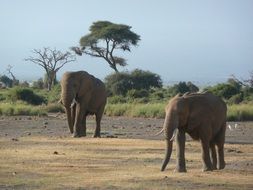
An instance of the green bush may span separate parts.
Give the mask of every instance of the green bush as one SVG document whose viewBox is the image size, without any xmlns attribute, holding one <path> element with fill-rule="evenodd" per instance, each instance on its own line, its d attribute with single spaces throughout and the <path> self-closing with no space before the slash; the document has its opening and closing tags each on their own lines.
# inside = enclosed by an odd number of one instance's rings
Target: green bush
<svg viewBox="0 0 253 190">
<path fill-rule="evenodd" d="M 218 84 L 214 86 L 207 89 L 207 90 L 220 97 L 224 98 L 228 100 L 229 99 L 233 96 L 241 92 L 240 91 L 237 87 L 234 87 L 236 86 L 230 84 L 222 83 L 223 84 Z"/>
<path fill-rule="evenodd" d="M 56 84 L 56 86 L 55 84 L 49 93 L 47 90 L 47 97 L 48 103 L 55 103 L 59 101 L 61 92 L 61 88 L 60 84 Z"/>
<path fill-rule="evenodd" d="M 119 116 L 138 117 L 142 117 L 159 118 L 163 118 L 165 114 L 164 110 L 165 104 L 161 103 L 151 104 L 139 104 L 133 103 L 131 104 L 110 104 L 106 106 L 105 110 L 105 114 L 108 116 Z"/>
<path fill-rule="evenodd" d="M 0 106 L 0 115 L 10 116 L 17 115 L 36 115 L 38 116 L 47 115 L 47 113 L 44 106 L 36 106 L 19 103 L 1 103 Z"/>
<path fill-rule="evenodd" d="M 126 98 L 125 98 L 122 96 L 111 96 L 113 97 L 109 97 L 107 100 L 107 103 L 111 104 L 126 103 L 127 102 Z"/>
<path fill-rule="evenodd" d="M 26 102 L 29 104 L 35 105 L 39 105 L 47 102 L 45 98 L 44 97 L 34 93 L 32 89 L 29 88 L 15 87 L 9 91 L 9 97 L 13 103 L 19 100 Z"/>
<path fill-rule="evenodd" d="M 105 113 L 108 116 L 129 116 L 128 112 L 131 110 L 131 106 L 133 105 L 130 104 L 107 104 L 105 110 L 104 114 Z"/>
<path fill-rule="evenodd" d="M 172 95 L 173 96 L 174 96 L 179 93 L 183 94 L 187 92 L 198 92 L 199 90 L 199 88 L 197 86 L 190 82 L 179 82 L 179 83 L 172 86 L 169 90 Z"/>
<path fill-rule="evenodd" d="M 132 89 L 127 92 L 127 97 L 131 98 L 129 99 L 133 99 L 147 97 L 149 96 L 149 92 L 147 90 L 143 89 L 140 90 Z"/>
<path fill-rule="evenodd" d="M 161 103 L 157 103 L 153 104 L 138 104 L 134 106 L 133 105 L 129 115 L 129 116 L 136 117 L 154 118 L 164 118 L 165 114 L 164 107 L 165 109 L 165 104 Z"/>
<path fill-rule="evenodd" d="M 0 110 L 1 114 L 1 115 L 12 116 L 14 112 L 14 108 L 11 106 L 6 104 L 2 104 L 4 105 L 1 105 L 1 112 Z"/>
<path fill-rule="evenodd" d="M 162 82 L 160 76 L 154 73 L 137 69 L 131 72 L 122 72 L 109 75 L 105 78 L 105 84 L 110 95 L 126 95 L 126 93 L 130 90 L 134 89 L 136 90 L 140 90 L 145 89 L 143 90 L 148 90 L 153 87 L 161 88 L 162 86 Z"/>
<path fill-rule="evenodd" d="M 230 104 L 238 104 L 242 102 L 243 100 L 243 94 L 241 93 L 238 94 L 234 95 L 228 100 L 229 105 Z"/>
<path fill-rule="evenodd" d="M 227 119 L 229 121 L 252 121 L 253 119 L 253 105 L 252 103 L 250 104 L 244 104 L 234 105 L 228 106 Z"/>
<path fill-rule="evenodd" d="M 6 97 L 2 94 L 0 94 L 0 101 L 2 101 L 6 100 Z"/>
</svg>

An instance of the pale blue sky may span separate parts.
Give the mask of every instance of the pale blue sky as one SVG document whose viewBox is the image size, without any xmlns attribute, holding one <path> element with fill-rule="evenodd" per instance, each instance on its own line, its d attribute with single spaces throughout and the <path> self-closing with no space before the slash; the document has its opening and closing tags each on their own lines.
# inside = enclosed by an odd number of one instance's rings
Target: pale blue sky
<svg viewBox="0 0 253 190">
<path fill-rule="evenodd" d="M 141 36 L 141 40 L 137 48 L 133 47 L 131 52 L 123 55 L 127 60 L 128 66 L 119 69 L 120 71 L 138 68 L 151 71 L 160 75 L 165 83 L 172 81 L 199 81 L 203 83 L 225 81 L 232 73 L 240 78 L 247 78 L 253 69 L 253 0 L 135 0 L 11 0 L 0 0 L 0 21 L 1 25 L 0 36 L 0 75 L 4 74 L 8 64 L 12 65 L 14 74 L 20 79 L 27 80 L 36 79 L 44 75 L 44 70 L 33 63 L 26 63 L 23 59 L 31 55 L 30 51 L 34 48 L 50 47 L 65 51 L 71 46 L 78 45 L 80 37 L 89 32 L 89 28 L 92 23 L 99 20 L 106 20 L 132 26 L 132 30 Z M 85 70 L 101 79 L 113 72 L 104 60 L 85 55 L 77 58 L 77 62 L 68 64 L 59 71 L 58 78 L 66 71 L 73 70 Z"/>
</svg>

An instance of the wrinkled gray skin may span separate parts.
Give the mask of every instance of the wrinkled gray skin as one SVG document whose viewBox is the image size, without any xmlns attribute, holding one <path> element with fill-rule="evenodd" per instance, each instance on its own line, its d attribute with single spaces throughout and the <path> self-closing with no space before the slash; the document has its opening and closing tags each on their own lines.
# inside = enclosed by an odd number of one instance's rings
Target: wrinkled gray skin
<svg viewBox="0 0 253 190">
<path fill-rule="evenodd" d="M 185 133 L 187 133 L 195 140 L 200 140 L 202 148 L 203 171 L 211 171 L 217 169 L 222 169 L 225 167 L 224 154 L 224 148 L 226 125 L 226 116 L 227 108 L 225 103 L 218 97 L 210 93 L 196 93 L 194 94 L 186 94 L 182 96 L 178 95 L 171 99 L 165 110 L 166 114 L 164 124 L 164 129 L 166 140 L 166 152 L 164 161 L 162 165 L 161 171 L 164 171 L 170 159 L 172 148 L 173 143 L 172 138 L 175 131 L 177 128 L 176 139 L 176 167 L 175 171 L 180 172 L 186 172 L 185 157 Z M 218 162 L 217 164 L 216 145 L 218 149 Z"/>
<path fill-rule="evenodd" d="M 100 124 L 106 103 L 107 96 L 106 93 L 105 86 L 103 82 L 91 75 L 84 71 L 79 71 L 75 72 L 65 72 L 61 80 L 61 103 L 64 105 L 67 116 L 68 124 L 71 133 L 73 133 L 73 137 L 79 137 L 86 136 L 86 116 L 89 114 L 95 114 L 96 118 L 96 128 L 94 133 L 94 137 L 100 137 Z"/>
</svg>

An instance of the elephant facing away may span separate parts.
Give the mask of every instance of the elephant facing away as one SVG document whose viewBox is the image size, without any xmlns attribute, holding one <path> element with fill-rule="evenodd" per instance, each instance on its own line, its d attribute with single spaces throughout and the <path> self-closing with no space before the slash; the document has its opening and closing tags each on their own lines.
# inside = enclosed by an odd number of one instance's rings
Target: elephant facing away
<svg viewBox="0 0 253 190">
<path fill-rule="evenodd" d="M 225 167 L 224 154 L 224 148 L 226 125 L 226 119 L 227 107 L 223 100 L 216 96 L 208 92 L 200 93 L 186 94 L 182 96 L 178 95 L 171 99 L 169 103 L 165 108 L 166 114 L 163 128 L 166 139 L 166 151 L 165 158 L 162 165 L 161 171 L 164 171 L 170 159 L 172 149 L 174 134 L 176 139 L 176 167 L 175 171 L 180 172 L 186 172 L 185 157 L 185 133 L 187 133 L 195 140 L 200 140 L 202 148 L 203 171 L 211 171 L 217 169 L 222 169 Z M 216 145 L 218 149 L 218 163 L 217 165 Z"/>
<path fill-rule="evenodd" d="M 107 97 L 104 83 L 100 80 L 96 78 L 88 73 L 84 71 L 79 71 L 75 72 L 68 72 L 64 73 L 61 82 L 61 98 L 60 102 L 64 105 L 67 116 L 68 124 L 71 133 L 73 133 L 73 137 L 79 137 L 86 136 L 86 116 L 90 114 L 95 114 L 96 118 L 96 128 L 94 133 L 94 137 L 100 137 L 100 124 L 106 103 Z"/>
</svg>

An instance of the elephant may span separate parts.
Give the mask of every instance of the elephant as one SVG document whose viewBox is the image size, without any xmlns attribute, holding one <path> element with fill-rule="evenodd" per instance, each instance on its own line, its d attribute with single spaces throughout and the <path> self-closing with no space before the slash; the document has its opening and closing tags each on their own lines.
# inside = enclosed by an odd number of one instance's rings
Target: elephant
<svg viewBox="0 0 253 190">
<path fill-rule="evenodd" d="M 60 102 L 64 105 L 70 132 L 75 137 L 79 137 L 86 136 L 86 116 L 90 114 L 95 114 L 96 118 L 96 128 L 93 137 L 100 137 L 100 124 L 106 103 L 107 99 L 106 89 L 104 83 L 100 80 L 91 75 L 85 71 L 77 71 L 75 72 L 67 72 L 63 74 L 60 84 L 61 84 L 61 97 Z"/>
<path fill-rule="evenodd" d="M 226 127 L 226 122 L 227 106 L 223 100 L 209 92 L 202 93 L 187 93 L 183 95 L 178 94 L 170 100 L 165 109 L 166 113 L 162 131 L 164 131 L 166 142 L 166 146 L 165 157 L 160 171 L 164 171 L 169 162 L 172 151 L 173 141 L 175 137 L 176 145 L 176 172 L 186 172 L 185 155 L 185 139 L 186 141 L 185 133 L 189 134 L 193 140 L 200 140 L 202 147 L 202 153 L 203 171 L 211 171 L 217 169 L 222 169 L 225 167 L 224 154 L 224 147 Z M 216 147 L 217 145 L 218 159 L 218 164 L 217 162 Z"/>
</svg>

